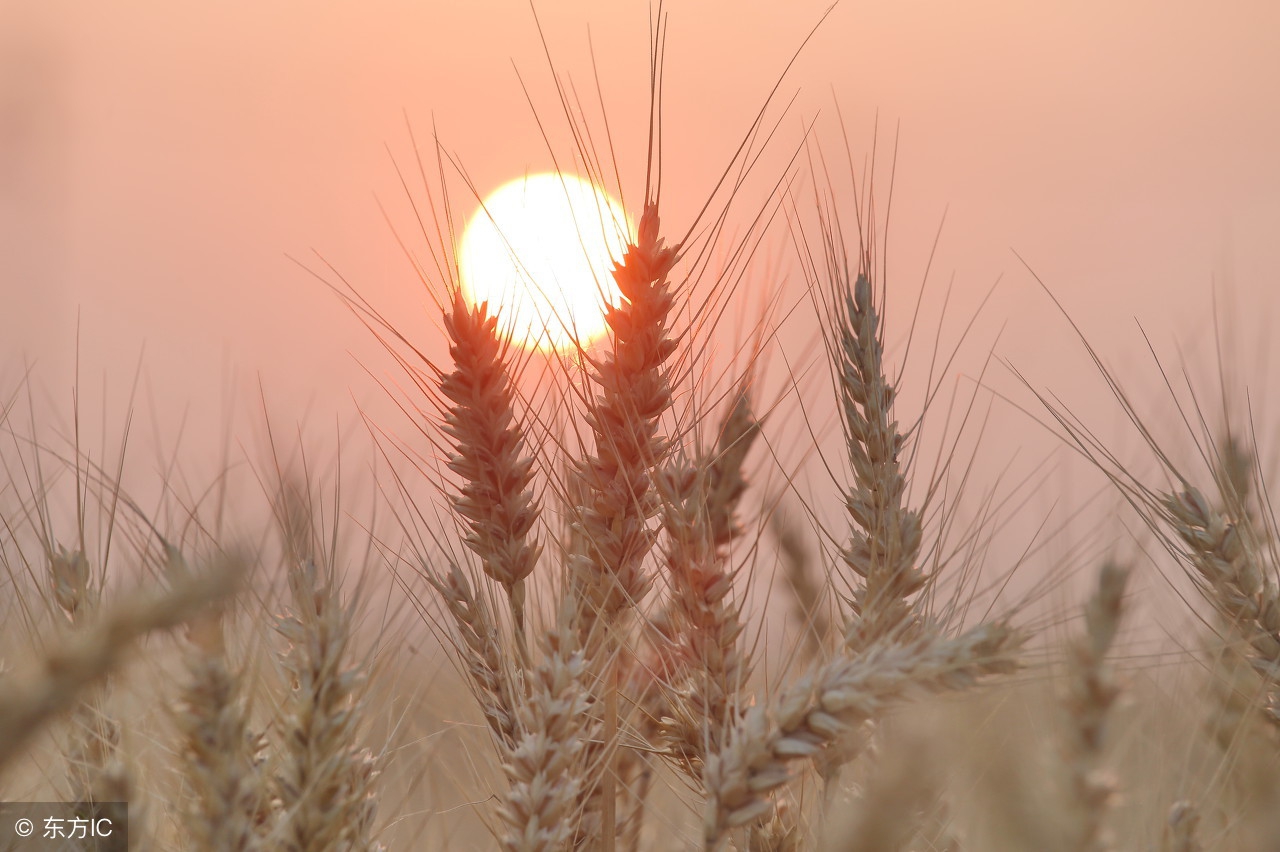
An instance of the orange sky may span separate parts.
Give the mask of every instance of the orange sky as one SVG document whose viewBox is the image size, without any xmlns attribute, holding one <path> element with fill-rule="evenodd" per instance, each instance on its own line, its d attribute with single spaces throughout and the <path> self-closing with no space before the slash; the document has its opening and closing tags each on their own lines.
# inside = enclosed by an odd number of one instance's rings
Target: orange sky
<svg viewBox="0 0 1280 852">
<path fill-rule="evenodd" d="M 0 349 L 4 394 L 17 383 L 24 357 L 37 361 L 36 382 L 60 402 L 68 400 L 78 314 L 82 370 L 121 409 L 140 351 L 165 432 L 188 407 L 192 442 L 213 440 L 228 370 L 250 400 L 260 380 L 287 423 L 301 419 L 304 406 L 325 424 L 351 419 L 352 401 L 386 407 L 357 360 L 376 358 L 376 347 L 330 294 L 289 259 L 322 254 L 377 304 L 395 313 L 433 354 L 443 354 L 418 288 L 376 204 L 381 198 L 398 229 L 412 224 L 392 163 L 411 160 L 405 115 L 424 139 L 434 126 L 482 191 L 550 161 L 512 66 L 519 69 L 560 147 L 566 138 L 531 12 L 522 0 L 445 3 L 398 0 L 322 4 L 274 1 L 180 4 L 147 0 L 108 4 L 12 0 L 0 8 Z M 877 114 L 883 154 L 901 126 L 892 226 L 890 307 L 913 305 L 933 235 L 947 210 L 933 278 L 935 295 L 955 275 L 955 315 L 966 318 L 998 276 L 1004 279 L 979 330 L 971 374 L 1006 320 L 998 350 L 1044 384 L 1084 398 L 1101 392 L 1077 349 L 1065 358 L 1066 327 L 1009 249 L 1026 257 L 1105 352 L 1118 359 L 1142 355 L 1136 317 L 1170 353 L 1175 339 L 1196 352 L 1210 343 L 1211 281 L 1230 281 L 1247 340 L 1274 320 L 1280 253 L 1280 7 L 1268 2 L 980 2 L 843 3 L 821 29 L 783 85 L 784 100 L 800 92 L 755 183 L 742 191 L 744 216 L 799 141 L 802 123 L 817 116 L 815 139 L 833 155 L 841 146 L 833 105 L 840 103 L 858 157 L 868 151 Z M 664 197 L 668 223 L 679 228 L 700 205 L 771 84 L 827 2 L 669 1 Z M 629 198 L 639 198 L 647 99 L 648 5 L 643 3 L 541 2 L 538 8 L 556 65 L 593 101 L 588 31 L 593 42 Z M 798 343 L 813 337 L 800 319 L 784 333 Z M 779 238 L 771 250 L 789 263 L 790 248 Z"/>
</svg>

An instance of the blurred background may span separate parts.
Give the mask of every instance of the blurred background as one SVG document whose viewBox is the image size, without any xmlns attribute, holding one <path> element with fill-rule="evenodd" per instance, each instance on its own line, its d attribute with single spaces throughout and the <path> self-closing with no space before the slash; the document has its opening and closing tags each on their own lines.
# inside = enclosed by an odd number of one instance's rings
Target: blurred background
<svg viewBox="0 0 1280 852">
<path fill-rule="evenodd" d="M 7 400 L 29 374 L 32 393 L 64 430 L 77 380 L 82 408 L 117 441 L 131 398 L 135 417 L 132 455 L 154 470 L 181 443 L 183 464 L 213 475 L 225 446 L 254 446 L 263 406 L 286 431 L 314 432 L 326 441 L 363 432 L 357 411 L 403 435 L 408 429 L 381 386 L 399 375 L 376 342 L 319 278 L 345 278 L 432 357 L 445 356 L 431 299 L 396 243 L 424 253 L 409 201 L 424 202 L 412 138 L 434 160 L 432 134 L 467 172 L 472 188 L 447 166 L 453 214 L 463 221 L 481 194 L 520 174 L 566 163 L 573 149 L 548 62 L 580 101 L 603 148 L 596 79 L 606 108 L 624 196 L 634 215 L 642 193 L 652 8 L 646 3 L 539 2 L 535 16 L 523 1 L 175 4 L 148 0 L 104 4 L 5 0 L 0 7 L 0 389 Z M 1122 444 L 1134 440 L 1067 321 L 1032 275 L 1033 269 L 1103 357 L 1136 383 L 1136 396 L 1178 430 L 1142 331 L 1168 366 L 1211 384 L 1217 374 L 1215 325 L 1234 354 L 1230 375 L 1254 388 L 1255 415 L 1267 424 L 1265 389 L 1276 385 L 1268 344 L 1280 258 L 1280 7 L 1268 2 L 989 2 L 841 3 L 784 78 L 767 123 L 776 135 L 735 198 L 725 235 L 741 234 L 782 175 L 793 175 L 797 208 L 807 214 L 814 187 L 805 160 L 826 157 L 838 200 L 852 223 L 845 147 L 860 172 L 875 148 L 880 213 L 890 199 L 887 260 L 891 358 L 902 351 L 910 314 L 921 303 L 920 328 L 904 382 L 905 405 L 919 405 L 935 332 L 945 355 L 998 281 L 957 360 L 932 375 L 947 390 L 989 386 L 991 472 L 1020 457 L 1029 475 L 1059 444 L 1017 408 L 1036 402 L 992 353 Z M 785 65 L 826 9 L 826 2 L 670 1 L 664 84 L 663 214 L 672 235 L 683 233 L 712 190 Z M 731 316 L 749 316 L 769 294 L 781 294 L 774 396 L 821 355 L 802 277 L 785 215 L 764 239 Z M 783 405 L 811 407 L 827 450 L 838 451 L 826 380 L 809 376 Z M 815 470 L 801 494 L 831 494 L 818 464 L 776 442 L 783 471 Z M 1035 513 L 1061 502 L 1057 486 L 1039 495 Z M 812 124 L 809 153 L 787 169 Z M 777 429 L 804 428 L 797 416 L 779 416 Z"/>
<path fill-rule="evenodd" d="M 396 401 L 405 373 L 329 287 L 346 280 L 431 360 L 448 358 L 434 304 L 441 281 L 420 282 L 404 251 L 429 262 L 414 210 L 445 209 L 464 222 L 482 195 L 520 175 L 574 163 L 573 139 L 557 93 L 557 78 L 600 150 L 614 149 L 620 195 L 637 218 L 644 182 L 652 8 L 647 2 L 538 2 L 536 19 L 525 0 L 204 3 L 0 0 L 0 403 L 10 415 L 0 430 L 0 517 L 25 521 L 14 537 L 32 538 L 44 520 L 30 506 L 41 487 L 33 457 L 59 476 L 51 538 L 71 543 L 73 410 L 78 407 L 80 446 L 166 533 L 207 524 L 215 541 L 267 540 L 271 458 L 264 422 L 286 463 L 302 445 L 328 522 L 339 454 L 348 547 L 376 579 L 364 628 L 383 646 L 374 738 L 436 761 L 400 760 L 380 810 L 407 845 L 486 837 L 482 804 L 497 782 L 484 733 L 430 627 L 388 580 L 383 551 L 396 553 L 402 532 L 384 507 L 374 524 L 374 431 L 392 436 L 438 469 L 438 455 Z M 1027 595 L 1050 641 L 1062 638 L 1082 580 L 1117 542 L 1123 552 L 1159 551 L 1104 480 L 1054 435 L 1036 390 L 1079 417 L 1153 488 L 1163 479 L 1071 325 L 1126 385 L 1140 414 L 1189 474 L 1202 474 L 1192 384 L 1206 424 L 1219 427 L 1224 409 L 1252 415 L 1266 470 L 1274 475 L 1277 293 L 1280 241 L 1280 5 L 1266 1 L 842 2 L 813 36 L 781 83 L 751 150 L 773 135 L 734 196 L 708 269 L 729 262 L 737 238 L 754 250 L 704 351 L 711 414 L 724 373 L 767 309 L 777 328 L 760 361 L 759 408 L 771 412 L 752 460 L 750 514 L 788 516 L 822 571 L 848 524 L 833 474 L 843 453 L 815 308 L 798 258 L 797 235 L 816 241 L 814 192 L 830 190 L 850 238 L 860 188 L 873 170 L 887 305 L 887 359 L 901 375 L 898 417 L 909 426 L 936 385 L 928 427 L 917 433 L 913 505 L 921 501 L 940 458 L 956 463 L 931 508 L 950 508 L 955 561 L 981 565 L 1008 605 Z M 663 85 L 662 220 L 672 240 L 685 233 L 711 195 L 784 68 L 826 9 L 826 1 L 670 0 Z M 768 532 L 739 551 L 758 563 L 747 616 L 767 634 L 760 677 L 776 675 L 789 606 Z M 1139 561 L 1133 600 L 1164 652 L 1187 647 L 1192 612 L 1171 597 L 1180 578 L 1157 558 Z M 425 517 L 424 550 L 448 532 L 430 476 L 403 480 Z M 110 527 L 111 488 L 86 487 L 99 526 Z M 759 240 L 750 227 L 760 210 L 776 211 L 781 180 L 792 192 Z M 446 206 L 437 181 L 437 137 L 450 197 Z M 1139 646 L 1129 645 L 1135 666 L 1156 667 Z M 369 527 L 387 536 L 365 555 Z M 529 382 L 546 374 L 531 356 Z M 414 139 L 429 178 L 419 178 Z"/>
</svg>

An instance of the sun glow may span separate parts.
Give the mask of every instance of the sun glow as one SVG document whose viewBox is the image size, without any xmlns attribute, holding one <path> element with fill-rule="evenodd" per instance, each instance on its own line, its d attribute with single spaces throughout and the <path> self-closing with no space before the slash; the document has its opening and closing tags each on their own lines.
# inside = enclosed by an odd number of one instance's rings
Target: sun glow
<svg viewBox="0 0 1280 852">
<path fill-rule="evenodd" d="M 473 304 L 487 302 L 514 341 L 525 346 L 559 351 L 586 344 L 605 331 L 604 303 L 617 303 L 619 296 L 611 272 L 615 260 L 620 259 L 635 229 L 619 202 L 588 180 L 569 175 L 542 173 L 516 179 L 492 192 L 468 222 L 457 254 L 463 294 Z"/>
</svg>

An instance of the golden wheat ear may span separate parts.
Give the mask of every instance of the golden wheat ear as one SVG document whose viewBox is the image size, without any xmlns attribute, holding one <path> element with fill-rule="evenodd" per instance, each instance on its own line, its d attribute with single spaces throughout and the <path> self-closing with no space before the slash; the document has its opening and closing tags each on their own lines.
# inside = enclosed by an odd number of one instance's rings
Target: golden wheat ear
<svg viewBox="0 0 1280 852">
<path fill-rule="evenodd" d="M 672 403 L 668 361 L 678 345 L 668 329 L 675 296 L 669 276 L 678 254 L 659 237 L 660 223 L 657 208 L 650 203 L 642 214 L 637 241 L 629 246 L 612 273 L 623 299 L 605 310 L 611 345 L 599 356 L 587 356 L 589 382 L 594 391 L 584 416 L 593 436 L 593 450 L 575 464 L 575 475 L 581 479 L 585 505 L 581 507 L 579 525 L 588 552 L 574 556 L 569 567 L 572 599 L 578 603 L 576 624 L 583 639 L 611 624 L 619 614 L 639 604 L 653 582 L 643 563 L 657 536 L 650 523 L 659 508 L 650 482 L 670 451 L 669 442 L 659 434 L 660 419 Z"/>
<path fill-rule="evenodd" d="M 464 543 L 479 559 L 485 574 L 503 587 L 508 600 L 517 643 L 523 656 L 527 656 L 525 633 L 526 580 L 534 569 L 541 551 L 534 529 L 542 510 L 531 488 L 535 461 L 527 447 L 523 425 L 517 412 L 508 355 L 510 342 L 498 333 L 497 318 L 488 314 L 487 305 L 468 306 L 460 291 L 455 290 L 452 306 L 443 316 L 454 370 L 440 379 L 441 395 L 450 403 L 443 413 L 443 430 L 454 444 L 448 467 L 463 481 L 457 493 L 450 497 L 453 508 L 468 530 Z"/>
<path fill-rule="evenodd" d="M 600 701 L 603 733 L 599 756 L 587 761 L 600 772 L 598 785 L 592 785 L 583 832 L 602 837 L 608 849 L 616 843 L 616 752 L 619 734 L 619 652 L 627 645 L 628 616 L 649 592 L 653 579 L 645 562 L 659 535 L 653 522 L 661 507 L 654 481 L 672 450 L 669 440 L 659 433 L 661 418 L 673 403 L 669 361 L 678 346 L 669 329 L 676 294 L 669 277 L 679 252 L 662 241 L 657 205 L 645 206 L 635 242 L 628 247 L 612 273 L 623 298 L 605 311 L 610 341 L 599 356 L 583 352 L 591 392 L 583 415 L 592 435 L 592 449 L 574 462 L 571 475 L 579 481 L 569 490 L 580 495 L 584 504 L 574 508 L 576 538 L 582 544 L 568 553 L 566 602 L 572 624 L 597 684 L 593 696 Z"/>
</svg>

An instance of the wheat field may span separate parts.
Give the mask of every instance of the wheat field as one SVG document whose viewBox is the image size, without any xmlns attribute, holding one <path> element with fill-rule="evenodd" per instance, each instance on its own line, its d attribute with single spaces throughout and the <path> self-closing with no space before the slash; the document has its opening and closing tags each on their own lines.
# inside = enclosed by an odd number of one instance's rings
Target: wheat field
<svg viewBox="0 0 1280 852">
<path fill-rule="evenodd" d="M 640 176 L 625 196 L 636 224 L 609 274 L 620 295 L 605 309 L 606 335 L 552 352 L 513 343 L 503 306 L 468 302 L 456 260 L 462 212 L 478 199 L 464 165 L 438 137 L 415 132 L 394 167 L 408 213 L 387 215 L 430 319 L 408 322 L 323 258 L 294 268 L 387 358 L 363 377 L 390 404 L 321 441 L 285 426 L 264 388 L 251 434 L 229 438 L 207 479 L 185 473 L 179 447 L 157 452 L 150 483 L 129 487 L 133 403 L 99 445 L 81 437 L 105 413 L 82 408 L 79 385 L 67 417 L 50 416 L 37 380 L 24 374 L 0 390 L 0 801 L 68 802 L 76 814 L 117 819 L 127 802 L 129 838 L 29 848 L 335 852 L 455 849 L 554 850 L 1270 850 L 1280 846 L 1280 530 L 1269 490 L 1265 387 L 1240 390 L 1246 364 L 1191 371 L 1151 344 L 1160 386 L 1112 366 L 1047 283 L 1040 289 L 1128 445 L 992 349 L 965 383 L 953 382 L 957 353 L 985 346 L 936 289 L 940 320 L 902 310 L 886 244 L 897 164 L 878 132 L 861 155 L 843 123 L 804 122 L 792 136 L 783 69 L 683 219 L 668 212 L 663 148 L 694 144 L 663 119 L 667 19 L 658 10 L 649 34 L 650 103 L 609 105 L 646 115 L 640 163 L 618 164 L 609 126 L 549 64 L 556 96 L 536 114 L 571 128 L 556 164 L 624 194 L 622 174 Z M 1080 494 L 1041 469 L 1016 466 L 1016 446 L 985 434 L 995 404 L 1007 405 L 1101 483 L 1081 507 L 1056 507 Z M 805 347 L 780 329 L 795 315 L 813 317 L 817 334 Z M 771 281 L 783 254 L 800 286 Z M 1009 377 L 1017 399 L 995 392 L 988 371 Z M 1010 522 L 1034 514 L 1029 536 Z"/>
</svg>

